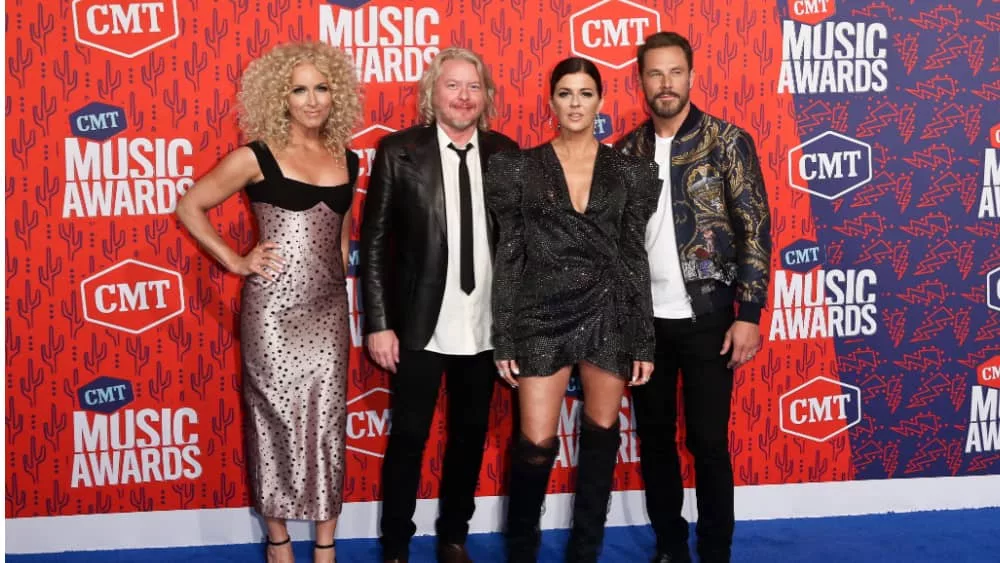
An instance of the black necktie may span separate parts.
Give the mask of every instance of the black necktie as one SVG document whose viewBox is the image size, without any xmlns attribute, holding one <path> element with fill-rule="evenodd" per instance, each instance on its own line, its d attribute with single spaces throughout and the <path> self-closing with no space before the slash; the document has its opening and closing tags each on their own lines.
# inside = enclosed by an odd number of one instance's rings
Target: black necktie
<svg viewBox="0 0 1000 563">
<path fill-rule="evenodd" d="M 475 287 L 473 242 L 472 223 L 471 182 L 466 157 L 473 144 L 467 144 L 465 149 L 459 149 L 453 144 L 449 143 L 448 147 L 456 152 L 459 157 L 460 224 L 460 285 L 463 292 L 470 295 Z"/>
</svg>

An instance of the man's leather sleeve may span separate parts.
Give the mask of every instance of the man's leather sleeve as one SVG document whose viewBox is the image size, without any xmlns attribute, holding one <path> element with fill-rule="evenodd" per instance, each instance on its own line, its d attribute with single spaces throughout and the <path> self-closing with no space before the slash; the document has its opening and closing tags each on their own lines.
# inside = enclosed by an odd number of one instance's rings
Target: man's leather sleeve
<svg viewBox="0 0 1000 563">
<path fill-rule="evenodd" d="M 393 321 L 389 309 L 391 284 L 389 278 L 391 267 L 389 263 L 389 247 L 392 230 L 392 209 L 393 173 L 388 155 L 389 150 L 382 141 L 376 151 L 364 206 L 364 214 L 361 229 L 361 239 L 360 266 L 362 281 L 362 295 L 365 324 L 365 335 L 393 328 Z"/>
</svg>

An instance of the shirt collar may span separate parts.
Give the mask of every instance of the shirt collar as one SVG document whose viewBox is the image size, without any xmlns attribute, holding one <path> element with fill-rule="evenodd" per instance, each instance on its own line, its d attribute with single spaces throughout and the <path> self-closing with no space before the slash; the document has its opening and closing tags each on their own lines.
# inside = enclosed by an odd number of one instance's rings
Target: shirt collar
<svg viewBox="0 0 1000 563">
<path fill-rule="evenodd" d="M 439 146 L 442 150 L 447 148 L 449 144 L 453 143 L 446 133 L 439 124 L 436 124 L 437 136 Z M 477 149 L 479 144 L 478 139 L 478 128 L 473 130 L 473 134 L 468 143 L 471 144 L 473 149 Z M 461 148 L 465 147 L 456 147 Z"/>
</svg>

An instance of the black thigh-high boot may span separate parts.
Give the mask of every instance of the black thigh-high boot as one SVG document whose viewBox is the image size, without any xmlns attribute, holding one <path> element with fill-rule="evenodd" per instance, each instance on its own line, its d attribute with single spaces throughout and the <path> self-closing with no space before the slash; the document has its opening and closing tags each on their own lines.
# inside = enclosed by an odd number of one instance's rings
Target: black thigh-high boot
<svg viewBox="0 0 1000 563">
<path fill-rule="evenodd" d="M 512 563 L 536 563 L 541 535 L 539 524 L 541 508 L 544 501 L 552 467 L 558 451 L 558 445 L 554 437 L 537 445 L 521 434 L 514 448 L 510 474 L 509 496 L 505 537 L 508 550 L 508 561 Z"/>
<path fill-rule="evenodd" d="M 618 421 L 611 428 L 602 428 L 583 413 L 581 420 L 578 467 L 574 501 L 572 529 L 566 553 L 566 562 L 571 563 L 596 563 L 602 544 L 610 495 L 620 440 L 620 429 Z"/>
</svg>

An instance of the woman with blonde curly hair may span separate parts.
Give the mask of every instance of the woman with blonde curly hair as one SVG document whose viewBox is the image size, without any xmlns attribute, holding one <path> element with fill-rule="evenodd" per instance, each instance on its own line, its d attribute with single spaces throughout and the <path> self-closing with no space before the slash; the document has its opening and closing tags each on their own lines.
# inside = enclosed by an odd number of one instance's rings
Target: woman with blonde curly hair
<svg viewBox="0 0 1000 563">
<path fill-rule="evenodd" d="M 361 110 L 356 73 L 347 55 L 325 44 L 297 43 L 279 46 L 248 65 L 242 80 L 240 125 L 250 143 L 233 151 L 193 186 L 178 203 L 177 216 L 194 237 L 228 271 L 248 278 L 243 287 L 240 320 L 248 468 L 252 504 L 267 524 L 267 562 L 288 563 L 294 560 L 286 519 L 316 521 L 315 561 L 335 562 L 334 534 L 341 507 L 345 460 L 346 382 L 349 351 L 348 305 L 345 281 L 353 188 L 358 172 L 358 158 L 345 146 Z M 258 224 L 260 241 L 248 254 L 240 255 L 213 229 L 206 212 L 245 188 Z"/>
</svg>

